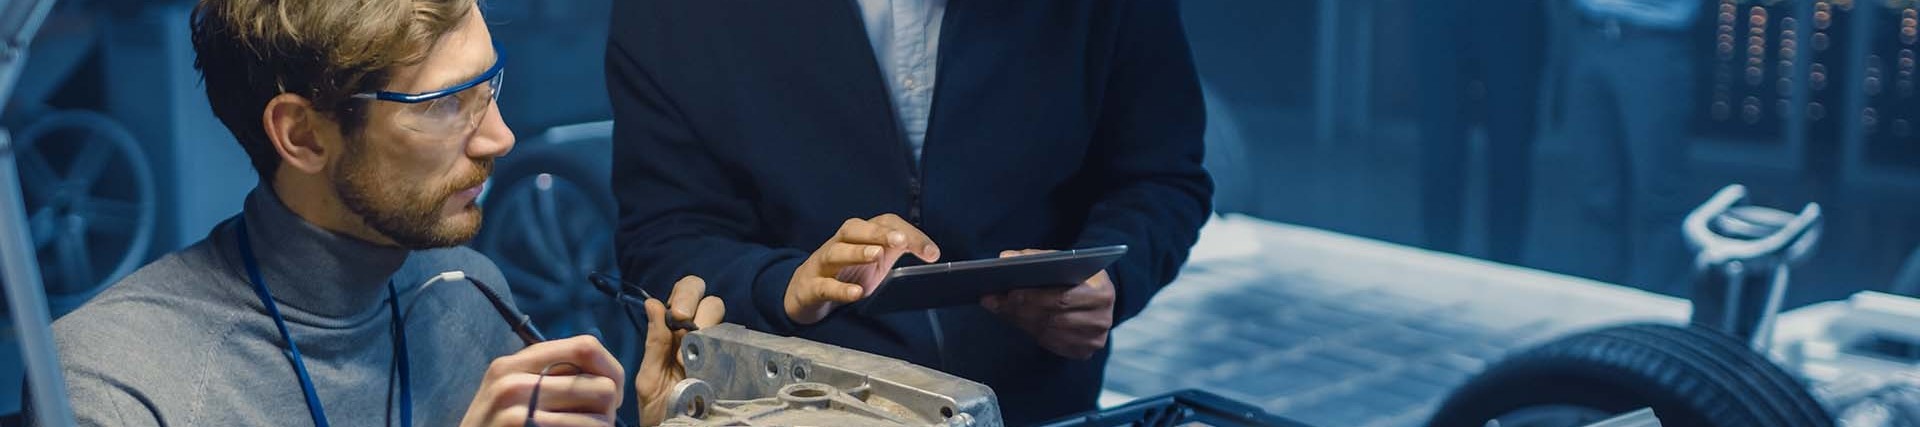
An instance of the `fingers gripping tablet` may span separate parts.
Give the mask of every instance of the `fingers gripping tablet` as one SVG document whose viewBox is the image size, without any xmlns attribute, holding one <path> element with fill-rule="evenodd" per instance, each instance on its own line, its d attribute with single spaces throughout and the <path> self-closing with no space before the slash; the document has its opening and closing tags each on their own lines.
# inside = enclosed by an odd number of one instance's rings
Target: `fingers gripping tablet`
<svg viewBox="0 0 1920 427">
<path fill-rule="evenodd" d="M 864 314 L 881 314 L 902 311 L 975 304 L 982 296 L 1016 289 L 1057 286 L 1073 286 L 1098 273 L 1127 252 L 1125 244 L 1004 258 L 975 260 L 896 268 L 891 271 L 860 309 Z"/>
</svg>

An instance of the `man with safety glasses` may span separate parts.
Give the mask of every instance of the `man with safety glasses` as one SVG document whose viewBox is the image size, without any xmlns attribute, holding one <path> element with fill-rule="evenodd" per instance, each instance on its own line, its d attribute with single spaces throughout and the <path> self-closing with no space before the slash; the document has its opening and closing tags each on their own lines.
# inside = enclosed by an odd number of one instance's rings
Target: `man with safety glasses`
<svg viewBox="0 0 1920 427">
<path fill-rule="evenodd" d="M 84 425 L 560 425 L 612 425 L 627 384 L 626 370 L 591 335 L 547 341 L 514 317 L 498 267 L 462 244 L 474 236 L 482 221 L 475 202 L 496 158 L 510 151 L 515 141 L 494 103 L 504 78 L 503 64 L 474 0 L 202 0 L 194 14 L 191 34 L 211 106 L 250 157 L 261 181 L 238 215 L 215 227 L 205 239 L 137 271 L 54 325 L 74 409 Z M 704 327 L 718 323 L 725 309 L 697 277 L 677 282 L 667 303 L 647 301 L 648 340 L 635 385 L 649 425 L 664 414 L 661 397 L 684 372 L 673 358 L 678 342 L 664 320 L 667 315 Z"/>
</svg>

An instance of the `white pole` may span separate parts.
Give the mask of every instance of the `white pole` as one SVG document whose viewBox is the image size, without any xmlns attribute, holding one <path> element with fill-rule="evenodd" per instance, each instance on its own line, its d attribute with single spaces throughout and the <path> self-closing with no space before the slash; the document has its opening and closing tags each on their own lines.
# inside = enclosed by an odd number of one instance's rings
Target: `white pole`
<svg viewBox="0 0 1920 427">
<path fill-rule="evenodd" d="M 74 426 L 75 422 L 66 391 L 65 384 L 52 335 L 51 318 L 29 231 L 26 226 L 24 208 L 10 137 L 0 129 L 0 273 L 4 274 L 5 289 L 12 317 L 20 342 L 32 403 L 32 411 L 38 426 Z"/>
<path fill-rule="evenodd" d="M 4 280 L 10 312 L 20 341 L 36 425 L 50 427 L 75 426 L 75 422 L 52 335 L 51 318 L 29 231 L 26 225 L 24 205 L 10 134 L 0 128 L 0 280 Z M 54 4 L 55 0 L 0 0 L 0 49 L 0 111 L 2 111 L 24 64 L 31 41 Z"/>
</svg>

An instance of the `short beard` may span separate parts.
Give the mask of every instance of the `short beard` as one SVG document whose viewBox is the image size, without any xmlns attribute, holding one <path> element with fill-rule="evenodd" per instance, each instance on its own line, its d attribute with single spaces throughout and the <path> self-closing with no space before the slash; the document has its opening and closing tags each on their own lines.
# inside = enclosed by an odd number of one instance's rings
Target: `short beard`
<svg viewBox="0 0 1920 427">
<path fill-rule="evenodd" d="M 476 160 L 476 173 L 434 188 L 424 189 L 385 175 L 379 165 L 374 164 L 359 137 L 348 137 L 344 156 L 330 177 L 337 196 L 351 213 L 359 216 L 367 226 L 405 248 L 415 250 L 459 246 L 469 241 L 480 231 L 479 210 L 473 210 L 477 220 L 470 224 L 443 223 L 439 216 L 440 208 L 454 194 L 484 183 L 493 168 L 493 158 Z"/>
</svg>

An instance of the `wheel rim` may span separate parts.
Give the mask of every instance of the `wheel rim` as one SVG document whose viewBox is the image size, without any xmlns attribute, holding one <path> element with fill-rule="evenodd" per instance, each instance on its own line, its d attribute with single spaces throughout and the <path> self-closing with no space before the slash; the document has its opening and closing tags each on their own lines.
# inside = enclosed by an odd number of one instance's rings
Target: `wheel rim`
<svg viewBox="0 0 1920 427">
<path fill-rule="evenodd" d="M 575 332 L 592 322 L 593 308 L 606 305 L 606 298 L 597 297 L 592 288 L 585 285 L 587 274 L 594 271 L 609 271 L 613 268 L 611 235 L 605 231 L 612 227 L 612 220 L 599 210 L 579 208 L 597 206 L 587 191 L 570 179 L 548 173 L 542 173 L 504 185 L 490 200 L 485 229 L 475 245 L 477 249 L 492 256 L 512 284 L 511 288 L 522 308 L 552 330 Z"/>
<path fill-rule="evenodd" d="M 147 159 L 133 136 L 111 118 L 90 111 L 53 112 L 21 132 L 16 149 L 29 229 L 53 310 L 56 315 L 72 310 L 112 282 L 133 271 L 143 260 L 153 237 L 157 213 L 155 191 Z"/>
<path fill-rule="evenodd" d="M 1506 413 L 1490 421 L 1486 426 L 1509 427 L 1572 427 L 1583 426 L 1609 418 L 1613 413 L 1583 406 L 1567 404 L 1547 404 L 1520 408 Z"/>
</svg>

